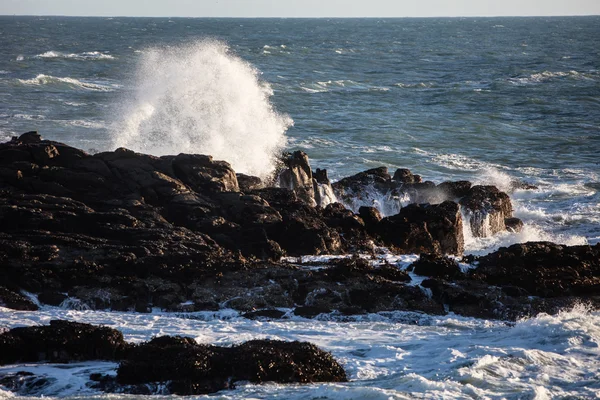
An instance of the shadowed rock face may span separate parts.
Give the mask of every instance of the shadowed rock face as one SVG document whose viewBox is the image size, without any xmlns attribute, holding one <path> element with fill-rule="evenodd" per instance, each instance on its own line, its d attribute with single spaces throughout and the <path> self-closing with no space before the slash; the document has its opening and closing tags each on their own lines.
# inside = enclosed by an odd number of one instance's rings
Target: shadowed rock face
<svg viewBox="0 0 600 400">
<path fill-rule="evenodd" d="M 122 361 L 117 372 L 117 381 L 123 385 L 129 385 L 166 382 L 170 393 L 182 395 L 203 394 L 231 387 L 235 381 L 247 381 L 255 383 L 271 382 L 286 383 L 340 382 L 347 381 L 345 372 L 332 356 L 309 343 L 266 340 L 255 340 L 229 348 L 198 344 L 191 338 L 175 337 L 161 337 L 135 347 L 126 359 Z"/>
<path fill-rule="evenodd" d="M 462 218 L 458 204 L 448 201 L 437 205 L 422 205 L 412 204 L 401 209 L 400 214 L 382 219 L 377 225 L 375 229 L 385 243 L 396 247 L 408 253 L 422 253 L 462 255 L 464 248 L 464 242 L 462 230 Z"/>
<path fill-rule="evenodd" d="M 131 346 L 124 341 L 121 332 L 107 327 L 97 327 L 92 325 L 67 321 L 53 320 L 49 326 L 42 326 L 15 328 L 0 335 L 0 364 L 9 364 L 21 362 L 37 362 L 41 361 L 54 362 L 63 362 L 93 360 L 116 360 L 121 359 Z"/>
<path fill-rule="evenodd" d="M 197 344 L 192 338 L 162 336 L 137 346 L 124 342 L 122 333 L 114 329 L 67 321 L 53 320 L 49 326 L 14 328 L 0 335 L 0 364 L 41 361 L 59 363 L 93 360 L 109 360 L 120 361 L 116 379 L 106 376 L 92 376 L 98 390 L 121 393 L 144 393 L 141 385 L 160 384 L 167 387 L 166 394 L 190 395 L 211 393 L 232 387 L 235 381 L 294 383 L 333 382 L 346 382 L 347 378 L 344 370 L 330 354 L 309 343 L 262 340 L 253 340 L 231 348 Z M 11 382 L 8 378 L 6 384 L 11 387 Z"/>
</svg>

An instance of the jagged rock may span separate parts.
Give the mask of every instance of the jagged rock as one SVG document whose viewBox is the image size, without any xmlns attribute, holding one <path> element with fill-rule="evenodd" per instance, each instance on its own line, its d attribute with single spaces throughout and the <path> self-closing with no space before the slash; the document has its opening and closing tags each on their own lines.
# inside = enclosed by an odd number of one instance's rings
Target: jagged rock
<svg viewBox="0 0 600 400">
<path fill-rule="evenodd" d="M 397 186 L 396 184 L 392 182 L 391 176 L 389 175 L 387 167 L 377 167 L 340 180 L 332 185 L 337 197 L 345 201 L 349 201 L 353 196 L 360 197 L 365 197 L 367 191 L 374 190 L 380 193 L 386 193 Z"/>
<path fill-rule="evenodd" d="M 236 175 L 240 191 L 246 193 L 263 187 L 263 182 L 259 177 L 247 175 L 239 173 L 236 173 Z"/>
<path fill-rule="evenodd" d="M 461 205 L 465 211 L 471 228 L 472 234 L 477 237 L 487 237 L 499 232 L 506 230 L 505 220 L 512 217 L 513 208 L 509 196 L 494 186 L 486 186 L 476 185 L 471 188 L 465 197 L 460 200 Z"/>
<path fill-rule="evenodd" d="M 506 218 L 504 222 L 505 222 L 505 226 L 508 231 L 517 233 L 522 231 L 524 227 L 524 225 L 523 221 L 518 218 Z"/>
<path fill-rule="evenodd" d="M 359 208 L 359 215 L 363 220 L 367 229 L 372 230 L 382 218 L 381 213 L 375 207 L 369 207 L 363 206 Z"/>
<path fill-rule="evenodd" d="M 310 206 L 316 206 L 312 172 L 307 154 L 301 151 L 297 151 L 293 153 L 284 155 L 283 161 L 287 168 L 279 174 L 279 183 L 281 187 L 293 190 L 301 201 Z"/>
<path fill-rule="evenodd" d="M 464 248 L 464 241 L 462 227 L 462 219 L 458 204 L 450 201 L 446 201 L 438 205 L 422 204 L 411 204 L 401 209 L 399 214 L 389 217 L 383 218 L 375 228 L 385 244 L 393 246 L 398 250 L 405 253 L 421 253 L 462 255 Z"/>
<path fill-rule="evenodd" d="M 38 310 L 38 306 L 34 303 L 28 298 L 18 293 L 16 293 L 4 287 L 0 287 L 0 307 L 4 307 L 9 308 L 14 310 L 29 311 L 34 311 Z"/>
<path fill-rule="evenodd" d="M 323 169 L 324 170 L 318 169 L 313 174 L 313 183 L 315 199 L 316 204 L 321 207 L 325 207 L 330 204 L 337 202 L 337 199 L 334 193 L 333 188 L 327 174 L 327 170 Z"/>
<path fill-rule="evenodd" d="M 495 252 L 479 258 L 479 267 L 472 273 L 475 278 L 493 285 L 520 287 L 535 295 L 547 297 L 568 296 L 587 296 L 598 295 L 600 288 L 600 244 L 594 245 L 572 246 L 560 245 L 548 242 L 531 242 L 523 244 L 516 244 L 507 248 L 503 247 Z"/>
<path fill-rule="evenodd" d="M 413 268 L 413 272 L 418 275 L 433 277 L 449 280 L 450 279 L 462 278 L 463 274 L 456 260 L 447 257 L 428 254 L 421 254 L 419 260 L 411 264 L 410 268 Z"/>
<path fill-rule="evenodd" d="M 121 332 L 107 327 L 97 327 L 92 325 L 67 321 L 52 320 L 48 326 L 39 326 L 14 328 L 0 335 L 0 364 L 10 364 L 20 362 L 62 362 L 92 360 L 118 360 L 128 351 L 129 345 L 124 341 Z"/>
</svg>

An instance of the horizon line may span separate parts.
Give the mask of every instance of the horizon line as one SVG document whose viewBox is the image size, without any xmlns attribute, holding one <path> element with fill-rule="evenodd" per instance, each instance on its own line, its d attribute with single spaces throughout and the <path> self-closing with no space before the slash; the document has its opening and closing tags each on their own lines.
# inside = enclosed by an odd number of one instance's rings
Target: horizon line
<svg viewBox="0 0 600 400">
<path fill-rule="evenodd" d="M 168 16 L 118 15 L 77 15 L 55 14 L 0 14 L 0 17 L 38 17 L 93 18 L 174 18 L 197 19 L 208 19 L 212 18 L 217 19 L 402 19 L 447 18 L 549 18 L 572 17 L 589 17 L 600 16 L 600 14 L 590 14 L 534 15 L 463 15 L 449 16 L 445 15 L 431 16 L 180 16 L 176 15 Z"/>
</svg>

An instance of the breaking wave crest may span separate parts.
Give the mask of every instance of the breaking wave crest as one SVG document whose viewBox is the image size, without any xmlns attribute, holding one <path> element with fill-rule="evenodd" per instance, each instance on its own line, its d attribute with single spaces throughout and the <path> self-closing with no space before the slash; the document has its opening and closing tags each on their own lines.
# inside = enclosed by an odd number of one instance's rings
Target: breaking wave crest
<svg viewBox="0 0 600 400">
<path fill-rule="evenodd" d="M 134 150 L 159 155 L 184 153 L 199 153 L 211 155 L 217 159 L 228 161 L 236 171 L 266 177 L 273 172 L 277 155 L 286 144 L 285 132 L 293 122 L 290 118 L 275 111 L 270 99 L 273 93 L 270 86 L 260 79 L 260 73 L 252 65 L 233 54 L 223 42 L 204 40 L 175 47 L 150 49 L 144 52 L 136 75 L 134 93 L 122 106 L 122 116 L 113 128 L 112 141 L 114 146 L 130 148 Z"/>
<path fill-rule="evenodd" d="M 58 77 L 42 74 L 38 74 L 35 78 L 29 79 L 17 79 L 21 84 L 33 86 L 49 85 L 62 86 L 73 89 L 79 89 L 95 91 L 104 91 L 106 92 L 115 90 L 115 85 L 103 85 L 95 83 L 87 82 L 73 78 L 67 77 Z"/>
<path fill-rule="evenodd" d="M 86 60 L 111 60 L 116 58 L 111 55 L 99 52 L 99 51 L 76 53 L 65 53 L 57 51 L 48 51 L 37 55 L 36 54 L 35 58 L 48 59 L 63 59 Z"/>
</svg>

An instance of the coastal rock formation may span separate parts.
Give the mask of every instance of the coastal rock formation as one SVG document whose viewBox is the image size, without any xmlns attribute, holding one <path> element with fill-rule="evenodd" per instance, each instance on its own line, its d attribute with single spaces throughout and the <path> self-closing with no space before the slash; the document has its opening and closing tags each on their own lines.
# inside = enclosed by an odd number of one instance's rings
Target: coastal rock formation
<svg viewBox="0 0 600 400">
<path fill-rule="evenodd" d="M 94 360 L 119 360 L 124 356 L 130 347 L 124 340 L 121 332 L 107 327 L 97 327 L 92 325 L 67 321 L 53 320 L 46 326 L 39 326 L 14 328 L 7 332 L 0 334 L 0 364 L 9 364 L 40 361 L 61 363 L 73 361 Z"/>
<path fill-rule="evenodd" d="M 511 202 L 509 196 L 494 186 L 485 186 L 477 185 L 472 187 L 464 197 L 459 201 L 464 210 L 471 228 L 472 234 L 476 237 L 488 237 L 506 229 L 505 219 L 512 218 L 513 211 Z"/>
<path fill-rule="evenodd" d="M 449 200 L 437 205 L 423 204 L 411 204 L 401 209 L 399 214 L 384 218 L 378 223 L 375 229 L 386 245 L 393 246 L 407 253 L 421 253 L 462 255 L 464 248 L 462 220 L 459 205 Z"/>
<path fill-rule="evenodd" d="M 149 394 L 149 383 L 167 387 L 161 394 L 177 394 L 182 395 L 205 394 L 232 387 L 235 381 L 291 383 L 340 382 L 347 381 L 346 373 L 332 355 L 307 342 L 288 342 L 269 340 L 255 340 L 231 347 L 220 347 L 196 343 L 192 338 L 162 336 L 138 345 L 124 342 L 122 333 L 111 328 L 66 321 L 54 320 L 47 326 L 14 328 L 0 335 L 0 364 L 10 364 L 24 362 L 41 362 L 66 363 L 75 361 L 102 360 L 120 361 L 116 378 L 109 376 L 91 376 L 92 380 L 97 382 L 93 387 L 107 392 Z M 16 388 L 23 375 L 3 378 L 3 385 Z"/>
<path fill-rule="evenodd" d="M 29 311 L 33 311 L 38 310 L 38 306 L 25 296 L 21 294 L 12 291 L 4 287 L 0 287 L 0 307 L 4 307 L 16 310 Z"/>
<path fill-rule="evenodd" d="M 121 385 L 130 385 L 156 383 L 166 384 L 169 393 L 181 395 L 205 394 L 232 387 L 236 381 L 247 381 L 255 383 L 271 382 L 286 383 L 347 382 L 345 371 L 329 354 L 308 343 L 265 340 L 254 340 L 229 348 L 198 344 L 192 338 L 178 337 L 159 337 L 135 347 L 118 368 L 116 381 Z"/>
<path fill-rule="evenodd" d="M 33 311 L 37 306 L 26 292 L 36 295 L 42 304 L 76 308 L 147 312 L 157 307 L 167 311 L 195 311 L 231 308 L 254 318 L 277 317 L 293 314 L 309 317 L 331 312 L 347 315 L 404 309 L 442 315 L 449 310 L 465 315 L 485 315 L 490 318 L 515 318 L 539 311 L 551 310 L 576 298 L 596 302 L 598 246 L 568 247 L 549 244 L 528 244 L 501 250 L 479 259 L 479 266 L 464 274 L 447 255 L 461 256 L 464 251 L 462 212 L 480 215 L 482 223 L 470 226 L 484 234 L 506 227 L 517 231 L 521 221 L 510 217 L 512 210 L 508 196 L 492 186 L 473 186 L 467 181 L 446 182 L 436 186 L 405 169 L 397 170 L 392 178 L 386 168 L 375 168 L 331 184 L 324 170 L 311 171 L 306 153 L 290 154 L 286 166 L 293 188 L 270 187 L 258 178 L 235 173 L 227 163 L 199 155 L 153 157 L 124 149 L 92 155 L 57 142 L 43 140 L 31 131 L 0 146 L 0 306 Z M 342 200 L 374 190 L 408 200 L 412 198 L 431 199 L 430 203 L 404 204 L 393 215 L 382 215 L 378 208 L 363 204 L 356 212 L 336 202 L 316 207 L 308 200 L 318 198 L 318 188 L 332 186 Z M 317 269 L 302 262 L 302 255 L 367 254 L 376 257 L 383 245 L 395 254 L 422 253 L 421 259 L 413 266 L 414 272 L 431 278 L 416 286 L 400 267 L 355 257 L 320 264 Z"/>
<path fill-rule="evenodd" d="M 457 261 L 453 259 L 443 256 L 439 256 L 425 253 L 420 255 L 420 259 L 408 266 L 410 270 L 411 268 L 415 274 L 425 276 L 445 279 L 448 280 L 459 278 L 463 278 L 464 275 L 461 270 Z"/>
<path fill-rule="evenodd" d="M 283 161 L 286 167 L 279 175 L 279 180 L 280 186 L 294 191 L 300 200 L 310 206 L 314 206 L 316 205 L 312 171 L 309 163 L 307 154 L 300 151 L 295 152 L 284 156 Z"/>
<path fill-rule="evenodd" d="M 572 246 L 560 245 L 548 242 L 530 242 L 523 244 L 516 244 L 479 258 L 479 266 L 473 273 L 475 278 L 492 285 L 503 286 L 507 285 L 524 289 L 528 294 L 545 297 L 574 296 L 600 296 L 600 244 L 594 245 Z"/>
</svg>

